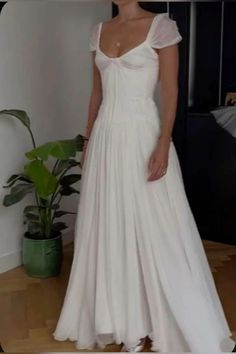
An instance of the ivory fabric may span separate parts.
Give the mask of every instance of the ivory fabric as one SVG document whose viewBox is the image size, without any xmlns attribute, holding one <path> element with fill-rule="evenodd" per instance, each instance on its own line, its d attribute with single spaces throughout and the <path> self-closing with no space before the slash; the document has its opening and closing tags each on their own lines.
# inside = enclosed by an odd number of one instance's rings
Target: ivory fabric
<svg viewBox="0 0 236 354">
<path fill-rule="evenodd" d="M 53 334 L 56 340 L 73 340 L 77 349 L 92 349 L 97 345 L 101 348 L 110 343 L 133 345 L 142 337 L 148 335 L 152 340 L 152 350 L 164 352 L 198 352 L 213 353 L 232 350 L 234 344 L 215 285 L 198 230 L 186 196 L 179 161 L 173 141 L 171 140 L 167 173 L 159 179 L 151 182 L 147 181 L 149 174 L 148 161 L 161 132 L 161 121 L 159 111 L 154 99 L 154 91 L 158 80 L 159 68 L 159 57 L 154 48 L 163 48 L 182 41 L 176 22 L 169 17 L 168 13 L 161 13 L 154 17 L 144 42 L 120 56 L 113 58 L 102 52 L 99 44 L 102 22 L 95 24 L 91 30 L 89 40 L 89 51 L 96 51 L 95 62 L 101 74 L 103 98 L 87 147 L 81 182 L 81 191 L 75 228 L 74 256 L 66 294 L 56 328 Z"/>
</svg>

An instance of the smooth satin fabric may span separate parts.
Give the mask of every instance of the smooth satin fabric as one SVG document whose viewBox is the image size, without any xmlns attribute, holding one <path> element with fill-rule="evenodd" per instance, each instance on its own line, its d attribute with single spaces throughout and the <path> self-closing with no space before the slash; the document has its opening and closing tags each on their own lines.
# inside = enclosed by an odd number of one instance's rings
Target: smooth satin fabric
<svg viewBox="0 0 236 354">
<path fill-rule="evenodd" d="M 232 350 L 234 344 L 216 289 L 198 230 L 186 196 L 179 162 L 173 141 L 171 141 L 167 173 L 160 179 L 149 182 L 148 161 L 161 131 L 161 121 L 159 111 L 154 99 L 154 93 L 158 79 L 159 69 L 158 53 L 153 48 L 161 48 L 180 42 L 182 38 L 175 23 L 166 13 L 155 15 L 145 41 L 119 57 L 111 58 L 100 49 L 101 22 L 93 26 L 89 40 L 89 49 L 96 52 L 95 60 L 101 74 L 103 94 L 103 99 L 88 143 L 81 181 L 81 191 L 75 230 L 74 256 L 66 294 L 54 335 L 55 340 L 73 340 L 77 349 L 92 349 L 97 345 L 101 348 L 110 343 L 133 345 L 141 338 L 147 335 L 152 339 L 152 350 L 164 352 L 198 352 L 213 353 Z"/>
</svg>

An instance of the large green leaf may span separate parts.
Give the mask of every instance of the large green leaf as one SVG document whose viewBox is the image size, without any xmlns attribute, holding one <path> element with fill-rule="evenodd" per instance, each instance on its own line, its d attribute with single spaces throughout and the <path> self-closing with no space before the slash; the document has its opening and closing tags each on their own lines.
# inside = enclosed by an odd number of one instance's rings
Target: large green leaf
<svg viewBox="0 0 236 354">
<path fill-rule="evenodd" d="M 24 216 L 28 219 L 32 221 L 39 221 L 39 213 L 41 208 L 37 206 L 31 205 L 29 205 L 25 207 L 23 211 Z M 44 207 L 41 209 L 45 209 Z"/>
<path fill-rule="evenodd" d="M 41 206 L 32 205 L 28 205 L 24 208 L 23 212 L 24 214 L 29 213 L 39 214 L 38 213 L 40 209 L 45 209 L 45 207 Z"/>
<path fill-rule="evenodd" d="M 80 134 L 79 134 L 75 137 L 74 141 L 75 139 L 76 146 L 76 150 L 78 151 L 82 151 L 84 146 L 84 136 Z"/>
<path fill-rule="evenodd" d="M 60 207 L 59 204 L 54 204 L 52 205 L 47 207 L 42 205 L 39 206 L 35 205 L 29 205 L 24 208 L 23 212 L 24 214 L 28 213 L 32 213 L 33 214 L 38 215 L 39 211 L 41 210 L 45 210 L 47 208 L 52 210 L 57 209 Z"/>
<path fill-rule="evenodd" d="M 0 111 L 0 115 L 9 115 L 14 117 L 20 120 L 24 126 L 25 125 L 28 128 L 30 128 L 30 120 L 27 114 L 24 110 L 14 109 L 8 109 L 6 110 L 2 110 Z"/>
<path fill-rule="evenodd" d="M 56 190 L 57 184 L 57 178 L 53 175 L 50 172 L 47 168 L 43 163 L 44 162 L 39 160 L 35 160 L 30 162 L 24 166 L 24 171 L 25 173 L 30 179 L 33 183 L 38 194 L 40 198 L 46 198 L 50 195 Z"/>
<path fill-rule="evenodd" d="M 40 222 L 34 221 L 32 221 L 28 223 L 28 230 L 30 234 L 40 234 L 41 230 L 42 230 L 42 226 Z"/>
<path fill-rule="evenodd" d="M 76 214 L 76 212 L 72 212 L 60 210 L 58 211 L 56 211 L 54 215 L 55 218 L 61 217 L 61 216 L 69 214 Z"/>
<path fill-rule="evenodd" d="M 61 206 L 59 205 L 61 204 L 57 203 L 50 206 L 52 207 L 49 208 L 53 209 L 57 209 Z"/>
<path fill-rule="evenodd" d="M 28 220 L 33 221 L 39 221 L 40 220 L 40 216 L 33 213 L 25 213 L 24 215 Z"/>
<path fill-rule="evenodd" d="M 30 121 L 29 117 L 25 111 L 24 110 L 14 109 L 9 109 L 5 110 L 1 110 L 0 113 L 0 117 L 1 115 L 5 117 L 7 115 L 12 116 L 10 117 L 16 118 L 25 126 L 28 131 L 30 135 L 33 147 L 34 149 L 36 146 L 35 140 L 33 134 L 33 133 L 30 128 Z"/>
<path fill-rule="evenodd" d="M 60 180 L 60 184 L 64 186 L 67 186 L 73 184 L 79 180 L 81 179 L 81 174 L 71 174 L 63 176 Z"/>
<path fill-rule="evenodd" d="M 57 232 L 67 228 L 68 226 L 63 222 L 57 222 L 52 225 L 52 230 L 53 232 Z"/>
<path fill-rule="evenodd" d="M 9 206 L 19 202 L 20 201 L 24 198 L 27 194 L 32 192 L 34 188 L 32 184 L 28 184 L 20 183 L 19 184 L 11 188 L 10 194 L 5 195 L 3 201 L 3 205 L 5 206 Z"/>
<path fill-rule="evenodd" d="M 69 169 L 78 165 L 79 165 L 79 162 L 75 161 L 77 160 L 72 159 L 69 159 L 65 160 L 59 160 L 54 169 L 53 173 L 54 175 L 58 175 L 59 174 L 65 170 L 69 170 Z"/>
<path fill-rule="evenodd" d="M 27 158 L 31 160 L 37 158 L 39 158 L 43 160 L 47 160 L 49 156 L 52 156 L 58 159 L 63 160 L 68 159 L 71 157 L 75 157 L 76 153 L 80 147 L 80 143 L 79 142 L 82 138 L 81 134 L 79 136 L 73 139 L 60 140 L 53 142 L 49 142 L 29 151 L 25 154 Z"/>
<path fill-rule="evenodd" d="M 9 177 L 7 181 L 7 185 L 2 187 L 7 188 L 8 188 L 15 184 L 18 180 L 30 183 L 32 182 L 23 174 L 13 174 L 13 175 Z"/>
<path fill-rule="evenodd" d="M 60 190 L 59 189 L 60 194 L 64 196 L 68 196 L 74 194 L 74 193 L 79 194 L 80 194 L 80 192 L 74 188 L 70 186 L 62 186 Z"/>
</svg>

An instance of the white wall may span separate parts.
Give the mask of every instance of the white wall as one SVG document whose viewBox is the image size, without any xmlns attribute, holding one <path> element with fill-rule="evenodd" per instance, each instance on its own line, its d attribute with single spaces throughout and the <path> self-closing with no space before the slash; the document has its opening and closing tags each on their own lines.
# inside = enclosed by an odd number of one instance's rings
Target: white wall
<svg viewBox="0 0 236 354">
<path fill-rule="evenodd" d="M 31 119 L 32 127 L 37 143 L 40 144 L 50 140 L 71 138 L 84 131 L 87 119 L 88 103 L 92 80 L 92 65 L 91 54 L 88 49 L 88 36 L 91 26 L 96 22 L 105 20 L 111 17 L 111 2 L 87 2 L 61 1 L 57 2 L 21 1 L 9 1 L 4 7 L 0 19 L 0 110 L 13 108 L 26 110 Z M 3 196 L 8 192 L 2 188 L 10 174 L 22 172 L 22 167 L 25 162 L 24 153 L 32 147 L 28 134 L 24 128 L 16 120 L 1 118 L 0 123 L 0 264 L 0 273 L 13 268 L 21 264 L 21 250 L 22 236 L 25 229 L 22 223 L 22 212 L 25 205 L 29 202 L 28 198 L 18 204 L 7 208 L 2 205 Z M 63 204 L 63 209 L 77 211 L 78 197 L 67 197 Z M 74 223 L 74 217 L 68 218 L 71 231 Z"/>
</svg>

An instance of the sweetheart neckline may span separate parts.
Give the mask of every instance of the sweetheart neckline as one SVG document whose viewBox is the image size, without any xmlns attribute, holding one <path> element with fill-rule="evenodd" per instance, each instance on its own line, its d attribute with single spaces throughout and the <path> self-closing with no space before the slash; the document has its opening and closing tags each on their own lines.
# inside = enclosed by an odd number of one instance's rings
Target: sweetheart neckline
<svg viewBox="0 0 236 354">
<path fill-rule="evenodd" d="M 129 54 L 135 50 L 141 47 L 142 46 L 147 44 L 147 40 L 144 41 L 138 45 L 136 47 L 132 48 L 123 54 L 117 57 L 110 57 L 103 52 L 98 46 L 97 51 L 101 54 L 106 58 L 110 60 L 114 60 L 121 59 L 125 56 Z M 155 53 L 158 59 L 158 53 L 155 51 L 156 50 L 151 47 L 153 46 L 149 46 L 149 47 L 154 53 L 154 55 Z"/>
<path fill-rule="evenodd" d="M 136 46 L 132 48 L 126 52 L 119 56 L 113 57 L 111 57 L 106 54 L 101 50 L 99 46 L 98 47 L 98 51 L 107 58 L 112 60 L 116 59 L 120 59 L 131 52 L 142 46 L 146 44 L 147 40 L 145 39 L 143 42 Z"/>
<path fill-rule="evenodd" d="M 166 13 L 159 13 L 155 15 L 152 20 L 145 38 L 142 42 L 129 50 L 118 56 L 113 57 L 109 56 L 102 51 L 100 47 L 100 38 L 102 26 L 103 22 L 100 22 L 99 35 L 98 34 L 97 47 L 97 51 L 98 51 L 107 58 L 111 60 L 116 60 L 120 59 L 131 52 L 144 45 L 148 42 L 149 37 L 150 33 L 155 21 L 155 19 L 162 15 L 166 15 Z M 153 49 L 152 46 L 151 48 Z"/>
</svg>

